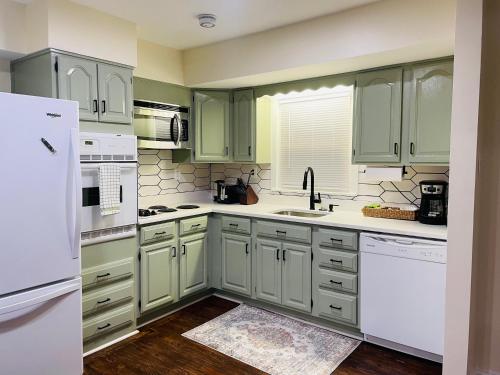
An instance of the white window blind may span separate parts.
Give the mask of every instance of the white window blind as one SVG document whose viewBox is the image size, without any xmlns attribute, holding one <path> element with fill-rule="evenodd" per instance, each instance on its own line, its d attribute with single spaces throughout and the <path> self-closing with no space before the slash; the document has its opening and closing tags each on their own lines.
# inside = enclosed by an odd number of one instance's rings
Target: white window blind
<svg viewBox="0 0 500 375">
<path fill-rule="evenodd" d="M 316 191 L 339 195 L 355 195 L 357 191 L 357 168 L 351 164 L 351 158 L 353 95 L 352 87 L 329 89 L 327 93 L 304 93 L 290 97 L 289 95 L 278 97 L 277 103 L 278 109 L 275 133 L 275 143 L 276 147 L 273 160 L 274 189 L 285 191 L 302 191 L 302 185 L 304 170 L 309 166 L 314 169 Z"/>
</svg>

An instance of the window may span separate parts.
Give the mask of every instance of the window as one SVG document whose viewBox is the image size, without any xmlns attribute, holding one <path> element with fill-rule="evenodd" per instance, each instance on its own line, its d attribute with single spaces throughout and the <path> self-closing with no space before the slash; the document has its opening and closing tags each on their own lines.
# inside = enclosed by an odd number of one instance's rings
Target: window
<svg viewBox="0 0 500 375">
<path fill-rule="evenodd" d="M 357 191 L 357 182 L 358 172 L 356 166 L 351 165 L 352 136 L 353 88 L 344 86 L 331 89 L 327 89 L 275 96 L 273 101 L 276 108 L 275 112 L 273 138 L 273 190 L 294 192 L 302 190 L 302 182 L 305 169 L 309 166 L 313 168 L 315 173 L 315 189 L 320 192 L 338 195 L 355 195 Z"/>
</svg>

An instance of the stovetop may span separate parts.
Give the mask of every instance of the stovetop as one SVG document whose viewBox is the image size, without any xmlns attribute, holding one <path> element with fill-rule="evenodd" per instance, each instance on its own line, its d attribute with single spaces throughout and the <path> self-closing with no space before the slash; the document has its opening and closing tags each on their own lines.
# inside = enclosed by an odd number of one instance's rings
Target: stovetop
<svg viewBox="0 0 500 375">
<path fill-rule="evenodd" d="M 139 217 L 145 217 L 157 215 L 162 214 L 175 212 L 179 209 L 183 210 L 186 209 L 195 209 L 200 207 L 198 205 L 188 204 L 183 204 L 185 205 L 180 205 L 175 208 L 168 207 L 163 205 L 157 205 L 151 206 L 146 209 L 139 209 Z"/>
</svg>

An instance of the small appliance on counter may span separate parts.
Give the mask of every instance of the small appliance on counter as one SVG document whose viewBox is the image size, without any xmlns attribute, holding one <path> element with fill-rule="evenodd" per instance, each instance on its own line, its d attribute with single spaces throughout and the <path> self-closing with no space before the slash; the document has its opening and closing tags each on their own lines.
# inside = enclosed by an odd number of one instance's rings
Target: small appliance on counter
<svg viewBox="0 0 500 375">
<path fill-rule="evenodd" d="M 420 182 L 421 200 L 419 219 L 420 222 L 425 224 L 440 225 L 447 225 L 447 188 L 448 184 L 446 181 L 438 180 L 425 180 Z"/>
<path fill-rule="evenodd" d="M 238 177 L 236 185 L 227 185 L 224 180 L 218 180 L 214 182 L 217 184 L 217 195 L 214 196 L 214 201 L 218 203 L 227 204 L 232 204 L 239 203 L 243 205 L 250 205 L 258 203 L 258 197 L 251 186 L 249 184 L 251 176 L 256 172 L 252 169 L 248 175 L 248 179 L 246 185 L 244 184 L 242 179 Z"/>
</svg>

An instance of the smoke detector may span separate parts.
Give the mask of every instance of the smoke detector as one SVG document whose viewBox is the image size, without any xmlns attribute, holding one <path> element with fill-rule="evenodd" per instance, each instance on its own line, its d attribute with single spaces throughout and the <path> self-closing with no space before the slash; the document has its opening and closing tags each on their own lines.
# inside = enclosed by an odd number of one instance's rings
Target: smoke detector
<svg viewBox="0 0 500 375">
<path fill-rule="evenodd" d="M 204 28 L 214 28 L 216 25 L 216 16 L 212 14 L 201 14 L 197 16 L 200 26 Z"/>
</svg>

